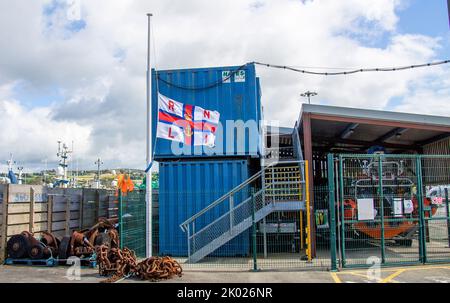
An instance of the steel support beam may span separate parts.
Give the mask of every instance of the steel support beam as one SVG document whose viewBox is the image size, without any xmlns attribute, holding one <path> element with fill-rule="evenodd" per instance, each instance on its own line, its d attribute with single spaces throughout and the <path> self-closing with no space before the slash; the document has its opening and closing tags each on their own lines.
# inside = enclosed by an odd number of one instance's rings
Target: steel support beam
<svg viewBox="0 0 450 303">
<path fill-rule="evenodd" d="M 321 141 L 329 142 L 330 141 L 334 141 L 334 143 L 338 143 L 351 145 L 355 146 L 368 147 L 378 144 L 382 144 L 384 147 L 391 148 L 409 150 L 415 150 L 421 148 L 421 146 L 416 144 L 411 145 L 392 143 L 387 143 L 376 141 L 367 141 L 350 139 L 332 138 L 321 136 L 314 136 L 314 139 Z"/>
<path fill-rule="evenodd" d="M 397 127 L 383 135 L 375 140 L 377 142 L 383 143 L 384 141 L 388 140 L 393 137 L 398 135 L 399 133 L 400 135 L 407 131 L 407 128 L 403 128 Z"/>
<path fill-rule="evenodd" d="M 314 220 L 314 194 L 313 190 L 314 188 L 313 171 L 314 167 L 313 163 L 312 142 L 312 137 L 311 122 L 310 113 L 305 113 L 303 116 L 303 136 L 304 152 L 305 160 L 309 161 L 309 166 L 308 175 L 310 180 L 309 185 L 307 189 L 310 193 L 309 198 L 311 202 L 310 204 L 311 206 L 310 219 L 311 225 L 306 228 L 310 228 L 311 240 L 310 238 L 311 244 L 312 256 L 315 256 L 316 252 L 315 233 Z"/>
<path fill-rule="evenodd" d="M 359 123 L 351 123 L 347 125 L 347 126 L 344 130 L 339 136 L 339 138 L 344 139 L 346 139 L 351 136 L 351 135 L 359 125 Z"/>
</svg>

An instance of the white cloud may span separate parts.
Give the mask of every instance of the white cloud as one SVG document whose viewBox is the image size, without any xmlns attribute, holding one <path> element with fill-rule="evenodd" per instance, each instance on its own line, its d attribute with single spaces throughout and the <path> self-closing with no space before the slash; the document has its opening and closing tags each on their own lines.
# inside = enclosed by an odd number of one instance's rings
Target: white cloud
<svg viewBox="0 0 450 303">
<path fill-rule="evenodd" d="M 87 164 L 96 156 L 104 157 L 107 166 L 145 167 L 145 83 L 147 23 L 146 12 L 153 12 L 156 55 L 152 54 L 158 69 L 234 65 L 252 61 L 301 66 L 368 67 L 413 64 L 436 59 L 436 53 L 444 42 L 437 37 L 429 37 L 412 33 L 404 34 L 396 32 L 398 20 L 396 10 L 406 5 L 408 1 L 388 0 L 369 1 L 355 0 L 338 1 L 334 0 L 310 1 L 278 0 L 267 1 L 241 0 L 221 1 L 195 0 L 111 1 L 101 0 L 93 1 L 81 0 L 81 15 L 84 26 L 72 28 L 61 9 L 52 15 L 43 11 L 54 1 L 33 1 L 19 0 L 10 3 L 0 2 L 0 34 L 5 41 L 0 50 L 0 103 L 4 111 L 19 113 L 24 124 L 10 122 L 0 132 L 0 137 L 9 138 L 7 142 L 0 142 L 0 150 L 13 149 L 25 159 L 32 160 L 54 154 L 54 138 L 71 131 Z M 257 71 L 261 79 L 266 119 L 280 119 L 282 125 L 292 126 L 300 108 L 300 92 L 313 89 L 319 93 L 314 102 L 370 108 L 384 108 L 441 114 L 447 111 L 438 110 L 448 103 L 448 83 L 435 80 L 450 73 L 448 68 L 440 67 L 395 73 L 363 74 L 341 77 L 317 77 L 258 67 Z M 37 105 L 33 108 L 25 108 L 18 92 L 6 93 L 20 81 L 39 91 L 51 87 L 57 87 L 61 93 L 60 98 L 50 100 L 49 105 Z M 426 97 L 436 106 L 430 107 L 418 101 Z M 48 142 L 37 151 L 33 152 L 35 142 Z M 401 98 L 400 103 L 392 107 L 388 102 L 393 98 Z M 432 90 L 421 83 L 433 83 Z"/>
<path fill-rule="evenodd" d="M 31 109 L 24 108 L 17 100 L 8 98 L 8 92 L 4 87 L 0 87 L 0 114 L 1 120 L 0 141 L 1 146 L 0 157 L 5 160 L 9 157 L 9 153 L 13 153 L 16 160 L 23 165 L 32 166 L 36 164 L 43 165 L 41 161 L 47 159 L 49 162 L 56 161 L 57 140 L 62 140 L 70 145 L 73 139 L 76 143 L 77 152 L 83 153 L 89 150 L 91 144 L 90 139 L 90 135 L 91 131 L 90 127 L 80 125 L 74 122 L 62 122 L 51 119 L 51 107 L 39 107 Z M 9 91 L 14 86 L 10 85 Z"/>
</svg>

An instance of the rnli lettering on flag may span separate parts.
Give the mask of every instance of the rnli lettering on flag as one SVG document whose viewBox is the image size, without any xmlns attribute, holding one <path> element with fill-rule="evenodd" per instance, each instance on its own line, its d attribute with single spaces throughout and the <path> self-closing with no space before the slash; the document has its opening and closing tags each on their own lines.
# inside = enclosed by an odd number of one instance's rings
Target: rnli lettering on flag
<svg viewBox="0 0 450 303">
<path fill-rule="evenodd" d="M 211 147 L 215 145 L 215 134 L 220 117 L 220 113 L 216 111 L 207 110 L 197 106 L 185 104 L 169 98 L 161 94 L 158 94 L 158 110 L 157 137 L 174 141 L 182 142 L 187 145 L 203 145 Z"/>
</svg>

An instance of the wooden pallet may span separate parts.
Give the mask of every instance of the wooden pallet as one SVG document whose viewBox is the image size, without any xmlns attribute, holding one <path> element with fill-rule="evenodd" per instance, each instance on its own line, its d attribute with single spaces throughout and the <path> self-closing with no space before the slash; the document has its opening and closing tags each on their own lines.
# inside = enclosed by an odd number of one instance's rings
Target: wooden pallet
<svg viewBox="0 0 450 303">
<path fill-rule="evenodd" d="M 80 264 L 82 267 L 85 266 L 91 268 L 95 268 L 97 267 L 97 263 L 95 253 L 92 257 L 86 258 L 81 258 L 80 260 Z M 57 259 L 57 263 L 60 265 L 66 265 L 70 266 L 70 264 L 67 264 L 67 259 Z"/>
<path fill-rule="evenodd" d="M 36 260 L 32 259 L 17 259 L 7 258 L 5 261 L 5 265 L 17 265 L 38 266 L 42 266 L 51 267 L 59 265 L 57 259 L 52 258 L 46 259 L 40 259 Z"/>
<path fill-rule="evenodd" d="M 7 258 L 4 263 L 6 265 L 16 265 L 37 266 L 41 266 L 52 267 L 60 265 L 70 265 L 68 264 L 67 263 L 67 259 L 58 259 L 52 258 L 39 260 L 29 259 L 17 259 Z M 80 265 L 82 266 L 86 266 L 90 268 L 94 268 L 98 265 L 97 264 L 95 256 L 94 257 L 88 258 L 84 258 L 80 259 L 81 263 Z"/>
</svg>

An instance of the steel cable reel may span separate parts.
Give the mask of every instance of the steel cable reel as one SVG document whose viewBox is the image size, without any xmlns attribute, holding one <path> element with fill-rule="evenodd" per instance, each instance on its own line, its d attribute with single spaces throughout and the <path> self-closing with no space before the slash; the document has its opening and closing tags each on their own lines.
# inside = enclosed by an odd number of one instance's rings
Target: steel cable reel
<svg viewBox="0 0 450 303">
<path fill-rule="evenodd" d="M 27 237 L 22 233 L 21 234 L 15 235 L 14 235 L 8 240 L 7 245 L 7 250 L 8 256 L 14 259 L 19 259 L 25 257 L 26 257 L 27 253 L 28 243 Z"/>
</svg>

